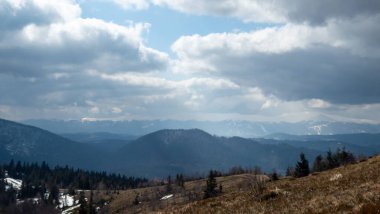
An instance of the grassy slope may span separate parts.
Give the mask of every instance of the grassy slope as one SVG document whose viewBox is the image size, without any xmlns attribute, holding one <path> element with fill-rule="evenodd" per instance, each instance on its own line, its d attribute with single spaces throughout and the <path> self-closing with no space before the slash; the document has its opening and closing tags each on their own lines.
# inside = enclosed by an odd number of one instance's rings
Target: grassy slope
<svg viewBox="0 0 380 214">
<path fill-rule="evenodd" d="M 166 209 L 166 212 L 185 213 L 380 213 L 380 155 L 360 163 L 346 166 L 299 179 L 287 178 L 274 182 L 267 183 L 265 195 L 277 188 L 278 193 L 275 197 L 265 200 L 256 200 L 249 191 L 232 192 L 219 197 L 196 202 L 182 206 L 177 206 Z M 333 177 L 339 177 L 338 174 L 342 174 L 341 178 L 332 181 Z"/>
<path fill-rule="evenodd" d="M 196 181 L 186 182 L 184 189 L 173 185 L 174 197 L 167 200 L 159 200 L 164 196 L 169 194 L 166 191 L 166 186 L 151 187 L 122 191 L 120 191 L 120 194 L 114 197 L 109 207 L 109 213 L 143 213 L 160 212 L 170 207 L 174 207 L 179 205 L 183 206 L 195 201 L 203 200 L 203 190 L 206 185 L 206 180 L 198 180 Z M 217 177 L 217 183 L 222 185 L 224 194 L 236 192 L 242 189 L 248 189 L 249 181 L 257 176 L 250 174 L 245 174 L 243 175 L 239 175 L 224 177 Z M 136 195 L 139 195 L 139 200 L 142 202 L 138 206 L 132 205 Z M 258 179 L 265 179 L 267 176 L 258 175 Z"/>
<path fill-rule="evenodd" d="M 224 194 L 218 197 L 202 200 L 203 189 L 205 185 L 205 180 L 188 182 L 185 185 L 186 192 L 179 189 L 174 198 L 165 201 L 159 200 L 165 193 L 165 187 L 157 187 L 123 191 L 111 203 L 109 209 L 110 213 L 149 213 L 153 212 L 164 213 L 380 213 L 380 155 L 363 162 L 342 167 L 310 176 L 298 179 L 292 178 L 284 178 L 278 181 L 265 183 L 265 192 L 256 197 L 252 192 L 249 183 L 254 175 L 241 175 L 218 178 L 218 183 L 222 183 Z M 142 203 L 136 206 L 131 205 L 136 193 L 140 193 Z M 195 196 L 191 201 L 189 198 L 192 192 Z M 334 176 L 338 179 L 331 180 Z M 272 195 L 273 197 L 262 198 Z"/>
</svg>

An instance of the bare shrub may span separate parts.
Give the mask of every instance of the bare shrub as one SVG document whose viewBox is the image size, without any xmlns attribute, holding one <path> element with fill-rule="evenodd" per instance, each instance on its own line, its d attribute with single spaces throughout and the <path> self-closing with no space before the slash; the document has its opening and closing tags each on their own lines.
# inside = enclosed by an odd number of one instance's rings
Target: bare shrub
<svg viewBox="0 0 380 214">
<path fill-rule="evenodd" d="M 249 178 L 249 188 L 252 196 L 256 198 L 257 198 L 263 194 L 266 188 L 265 182 L 266 184 L 266 179 L 262 176 L 253 176 Z"/>
</svg>

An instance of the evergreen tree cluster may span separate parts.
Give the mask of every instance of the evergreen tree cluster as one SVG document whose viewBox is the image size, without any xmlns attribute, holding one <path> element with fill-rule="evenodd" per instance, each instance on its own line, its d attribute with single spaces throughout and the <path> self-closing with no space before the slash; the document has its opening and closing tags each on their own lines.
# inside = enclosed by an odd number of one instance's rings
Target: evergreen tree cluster
<svg viewBox="0 0 380 214">
<path fill-rule="evenodd" d="M 318 155 L 315 159 L 313 165 L 313 169 L 312 167 L 313 172 L 319 172 L 335 168 L 344 165 L 350 164 L 355 162 L 356 160 L 355 156 L 350 152 L 345 150 L 345 148 L 341 149 L 338 148 L 335 153 L 331 152 L 331 150 L 327 152 L 326 156 Z"/>
<path fill-rule="evenodd" d="M 67 166 L 63 167 L 57 166 L 51 169 L 46 162 L 42 162 L 42 164 L 34 163 L 30 164 L 26 163 L 21 164 L 20 160 L 15 164 L 13 160 L 8 164 L 6 164 L 1 167 L 8 173 L 8 176 L 17 179 L 21 179 L 23 182 L 23 189 L 30 189 L 28 188 L 36 189 L 36 187 L 47 187 L 56 186 L 61 189 L 82 189 L 86 190 L 93 189 L 127 189 L 140 187 L 145 185 L 149 180 L 142 178 L 128 177 L 124 175 L 116 174 L 109 174 L 105 172 L 99 172 L 76 169 Z M 27 190 L 25 194 L 26 197 L 30 196 Z"/>
<path fill-rule="evenodd" d="M 6 207 L 14 203 L 16 199 L 16 194 L 18 199 L 40 198 L 45 204 L 58 205 L 59 203 L 59 189 L 68 189 L 70 194 L 75 194 L 75 190 L 81 189 L 84 190 L 95 189 L 106 190 L 113 189 L 115 190 L 136 188 L 144 186 L 147 184 L 148 180 L 143 178 L 127 177 L 119 174 L 108 174 L 105 172 L 97 172 L 71 168 L 67 166 L 63 167 L 57 166 L 51 169 L 46 162 L 39 163 L 21 163 L 19 160 L 16 164 L 14 160 L 11 160 L 8 164 L 0 165 L 0 207 Z M 7 186 L 4 180 L 7 177 L 22 180 L 21 190 L 19 191 L 14 190 L 10 185 L 6 191 L 5 187 Z"/>
<path fill-rule="evenodd" d="M 239 166 L 235 166 L 229 169 L 228 173 L 225 173 L 226 176 L 233 175 L 237 175 L 241 174 L 252 173 L 256 175 L 260 174 L 264 174 L 259 166 L 255 166 L 254 168 L 247 167 L 249 168 L 243 168 L 242 166 L 238 165 Z"/>
<path fill-rule="evenodd" d="M 356 160 L 355 156 L 344 148 L 342 149 L 338 148 L 334 154 L 330 149 L 327 153 L 326 156 L 318 155 L 315 159 L 313 163 L 312 172 L 319 172 L 335 168 L 341 166 L 349 164 L 354 163 Z M 310 171 L 309 165 L 308 161 L 303 153 L 301 153 L 300 156 L 300 161 L 298 161 L 294 169 L 289 167 L 286 172 L 287 176 L 303 177 L 309 175 Z"/>
</svg>

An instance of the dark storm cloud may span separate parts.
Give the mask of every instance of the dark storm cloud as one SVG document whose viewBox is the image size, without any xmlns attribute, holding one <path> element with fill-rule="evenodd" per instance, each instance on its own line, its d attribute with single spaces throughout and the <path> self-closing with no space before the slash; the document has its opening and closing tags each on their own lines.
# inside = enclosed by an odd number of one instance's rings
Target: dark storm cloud
<svg viewBox="0 0 380 214">
<path fill-rule="evenodd" d="M 265 93 L 273 94 L 285 100 L 297 100 L 319 98 L 334 103 L 346 103 L 350 104 L 371 103 L 375 103 L 380 102 L 380 83 L 379 60 L 376 58 L 367 58 L 350 55 L 346 50 L 332 49 L 329 46 L 305 50 L 298 50 L 283 54 L 262 54 L 252 55 L 245 58 L 229 58 L 229 61 L 223 60 L 214 62 L 220 66 L 220 72 L 227 76 L 233 80 L 247 86 L 257 86 L 263 89 Z"/>
<path fill-rule="evenodd" d="M 274 5 L 284 9 L 283 10 L 284 15 L 292 22 L 306 22 L 312 24 L 325 24 L 330 19 L 344 19 L 351 18 L 358 15 L 370 16 L 379 13 L 380 9 L 380 1 L 374 0 L 327 0 L 295 0 L 287 1 L 278 1 L 279 5 L 274 4 Z"/>
<path fill-rule="evenodd" d="M 315 25 L 323 24 L 330 19 L 341 19 L 350 18 L 359 15 L 369 15 L 378 13 L 380 9 L 380 2 L 376 0 L 289 0 L 264 1 L 258 0 L 211 0 L 207 1 L 199 0 L 184 0 L 180 1 L 164 0 L 153 0 L 154 5 L 166 6 L 172 9 L 187 13 L 201 15 L 228 16 L 238 18 L 248 22 L 264 22 L 287 23 L 291 22 L 296 23 L 307 23 Z"/>
<path fill-rule="evenodd" d="M 330 20 L 323 26 L 314 26 L 302 24 L 289 24 L 278 27 L 273 27 L 246 33 L 227 33 L 211 34 L 204 36 L 195 35 L 181 37 L 172 47 L 173 51 L 177 53 L 178 57 L 179 70 L 190 72 L 207 73 L 226 77 L 247 87 L 259 87 L 268 95 L 272 94 L 283 100 L 291 101 L 317 98 L 337 104 L 355 104 L 376 103 L 380 102 L 380 29 L 378 23 L 380 23 L 380 13 L 338 20 Z"/>
</svg>

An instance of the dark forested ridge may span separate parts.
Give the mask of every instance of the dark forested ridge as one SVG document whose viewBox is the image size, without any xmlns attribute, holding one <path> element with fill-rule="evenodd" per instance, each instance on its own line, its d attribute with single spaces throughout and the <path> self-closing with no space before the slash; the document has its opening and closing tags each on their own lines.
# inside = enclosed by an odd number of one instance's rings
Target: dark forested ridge
<svg viewBox="0 0 380 214">
<path fill-rule="evenodd" d="M 0 162 L 7 162 L 11 159 L 30 162 L 39 162 L 46 161 L 52 165 L 70 165 L 87 169 L 99 169 L 95 166 L 100 166 L 103 159 L 98 157 L 104 157 L 108 155 L 101 150 L 91 146 L 72 141 L 47 131 L 38 128 L 0 119 Z"/>
<path fill-rule="evenodd" d="M 160 176 L 164 176 L 178 172 L 188 174 L 201 173 L 206 172 L 210 169 L 226 170 L 234 166 L 240 165 L 249 167 L 260 166 L 266 171 L 270 171 L 274 168 L 285 171 L 286 167 L 294 164 L 298 155 L 301 151 L 305 152 L 309 157 L 313 157 L 317 155 L 315 151 L 307 149 L 296 148 L 285 144 L 277 145 L 267 145 L 259 143 L 255 140 L 236 137 L 229 138 L 213 136 L 199 129 L 192 129 L 190 130 L 162 130 L 144 136 L 124 146 L 115 156 L 115 167 L 125 167 L 130 173 L 148 177 Z"/>
<path fill-rule="evenodd" d="M 58 188 L 63 189 L 80 189 L 84 190 L 99 189 L 127 189 L 141 187 L 147 184 L 148 180 L 144 178 L 128 177 L 125 175 L 104 172 L 91 171 L 80 169 L 76 169 L 67 165 L 63 167 L 61 166 L 50 167 L 46 162 L 38 163 L 28 163 L 11 160 L 8 164 L 0 165 L 0 169 L 3 173 L 6 172 L 7 176 L 16 179 L 23 180 L 23 186 L 27 189 L 33 187 L 43 187 L 49 184 L 57 185 Z"/>
<path fill-rule="evenodd" d="M 72 168 L 67 166 L 63 167 L 57 166 L 53 168 L 49 167 L 46 162 L 39 163 L 23 163 L 11 160 L 8 164 L 0 165 L 0 213 L 4 212 L 13 213 L 25 213 L 25 209 L 29 209 L 28 212 L 35 213 L 57 213 L 56 207 L 59 206 L 63 209 L 65 205 L 71 206 L 75 205 L 73 200 L 70 204 L 63 202 L 64 197 L 62 196 L 63 192 L 67 194 L 64 198 L 73 197 L 80 191 L 89 190 L 105 191 L 114 190 L 124 190 L 133 188 L 144 187 L 148 185 L 148 180 L 143 178 L 128 177 L 124 175 L 116 174 L 109 174 L 105 172 L 98 172 Z M 21 203 L 22 206 L 17 206 Z"/>
</svg>

